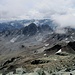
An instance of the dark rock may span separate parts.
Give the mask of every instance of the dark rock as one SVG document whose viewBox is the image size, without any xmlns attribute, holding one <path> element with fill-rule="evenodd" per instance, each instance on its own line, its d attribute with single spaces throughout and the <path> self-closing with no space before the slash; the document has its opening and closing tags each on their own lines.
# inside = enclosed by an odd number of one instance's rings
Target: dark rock
<svg viewBox="0 0 75 75">
<path fill-rule="evenodd" d="M 28 35 L 32 35 L 36 34 L 37 30 L 37 28 L 36 24 L 32 23 L 31 24 L 23 28 L 23 34 L 25 35 L 30 34 Z"/>
<path fill-rule="evenodd" d="M 69 72 L 71 71 L 71 68 L 68 68 L 64 71 Z"/>
<path fill-rule="evenodd" d="M 71 72 L 70 75 L 73 75 Z"/>
<path fill-rule="evenodd" d="M 4 62 L 3 66 L 4 66 L 13 62 L 20 57 L 15 57 L 11 58 L 11 59 Z"/>
<path fill-rule="evenodd" d="M 22 45 L 21 44 L 21 48 L 24 48 L 26 46 Z"/>
<path fill-rule="evenodd" d="M 62 48 L 61 45 L 57 45 L 59 44 L 56 45 L 51 48 L 46 49 L 44 52 L 45 53 L 49 54 L 53 54 L 58 51 L 58 50 Z"/>
<path fill-rule="evenodd" d="M 41 64 L 51 62 L 47 60 L 48 61 L 40 60 L 33 60 L 31 63 L 31 64 L 36 65 L 37 64 Z"/>
<path fill-rule="evenodd" d="M 75 41 L 73 42 L 69 42 L 68 45 L 69 46 L 74 50 L 75 50 Z"/>
</svg>

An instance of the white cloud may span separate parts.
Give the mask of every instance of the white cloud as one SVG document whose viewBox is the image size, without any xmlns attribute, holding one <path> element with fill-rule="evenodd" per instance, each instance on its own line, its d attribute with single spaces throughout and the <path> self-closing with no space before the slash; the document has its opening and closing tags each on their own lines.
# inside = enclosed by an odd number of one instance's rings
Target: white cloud
<svg viewBox="0 0 75 75">
<path fill-rule="evenodd" d="M 17 19 L 27 19 L 42 18 L 51 18 L 62 27 L 65 26 L 70 26 L 75 27 L 75 21 L 74 23 L 75 15 L 75 0 L 0 0 L 0 20 L 4 20 Z"/>
<path fill-rule="evenodd" d="M 59 27 L 64 27 L 68 26 L 75 27 L 75 14 L 66 14 L 64 15 L 54 15 L 52 16 L 53 20 L 59 24 L 61 26 Z"/>
</svg>

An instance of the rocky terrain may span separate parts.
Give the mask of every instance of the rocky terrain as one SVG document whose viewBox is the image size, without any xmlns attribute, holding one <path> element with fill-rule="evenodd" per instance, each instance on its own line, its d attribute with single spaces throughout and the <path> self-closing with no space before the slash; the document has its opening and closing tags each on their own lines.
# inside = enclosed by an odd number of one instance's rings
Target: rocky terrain
<svg viewBox="0 0 75 75">
<path fill-rule="evenodd" d="M 67 27 L 63 28 L 65 32 L 66 33 L 57 33 L 56 31 L 57 25 L 52 22 L 52 21 L 48 19 L 49 20 L 45 19 L 47 20 L 29 20 L 15 21 L 11 22 L 3 23 L 0 24 L 1 28 L 0 26 L 0 73 L 6 74 L 10 72 L 13 72 L 18 68 L 22 67 L 26 69 L 26 75 L 75 75 L 75 29 L 70 27 Z M 39 68 L 42 69 L 38 71 L 42 72 L 41 71 L 44 73 L 40 74 L 34 71 L 36 68 Z M 33 74 L 34 72 L 37 74 Z M 31 73 L 33 73 L 32 74 L 28 74 Z"/>
</svg>

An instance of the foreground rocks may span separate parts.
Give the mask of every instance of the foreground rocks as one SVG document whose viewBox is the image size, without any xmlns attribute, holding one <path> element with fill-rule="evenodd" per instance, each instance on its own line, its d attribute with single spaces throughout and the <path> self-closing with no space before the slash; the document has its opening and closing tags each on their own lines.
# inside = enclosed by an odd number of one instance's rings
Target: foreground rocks
<svg viewBox="0 0 75 75">
<path fill-rule="evenodd" d="M 52 48 L 46 48 L 48 49 L 44 50 L 41 49 L 43 48 L 40 48 L 36 50 L 36 45 L 34 50 L 33 47 L 31 51 L 29 48 L 25 51 L 25 50 L 22 52 L 16 54 L 12 53 L 14 54 L 10 54 L 6 55 L 6 57 L 2 55 L 1 57 L 0 55 L 0 73 L 2 73 L 6 75 L 7 73 L 7 75 L 11 75 L 20 73 L 21 75 L 25 74 L 23 75 L 75 75 L 75 54 L 72 54 L 75 52 L 73 52 L 74 50 L 70 47 L 72 46 L 66 45 L 67 46 L 62 46 L 58 44 L 57 45 L 50 47 Z M 26 69 L 25 71 L 22 71 L 24 70 L 19 68 L 22 67 Z M 23 46 L 22 47 L 23 49 L 27 49 Z M 17 70 L 15 69 L 20 70 L 16 72 L 15 70 Z M 41 53 L 41 50 L 43 51 Z M 33 52 L 36 51 L 36 53 Z M 70 52 L 71 49 L 71 54 Z M 37 52 L 38 51 L 40 52 Z M 18 68 L 20 69 L 17 69 Z"/>
<path fill-rule="evenodd" d="M 73 71 L 69 71 L 71 72 L 67 71 L 67 72 L 64 70 L 58 71 L 57 73 L 57 71 L 50 73 L 49 72 L 44 70 L 40 68 L 36 68 L 33 72 L 29 73 L 28 73 L 22 68 L 17 68 L 15 74 L 14 72 L 10 72 L 4 75 L 75 75 L 75 70 Z M 1 73 L 0 75 L 2 75 Z"/>
<path fill-rule="evenodd" d="M 3 75 L 75 75 L 75 55 L 67 53 L 69 54 L 65 55 L 58 55 L 60 54 L 57 55 L 43 56 L 36 59 L 37 58 L 32 59 L 34 58 L 30 58 L 26 57 L 27 58 L 23 57 L 19 57 L 15 58 L 17 60 L 12 61 L 12 63 L 11 62 L 7 64 L 3 65 L 5 66 L 12 66 L 10 65 L 14 66 L 12 67 L 13 69 L 11 70 L 10 71 L 11 67 L 10 67 L 9 71 L 7 68 L 4 68 L 5 71 L 4 72 L 0 72 L 1 73 L 3 73 Z M 18 65 L 15 64 L 16 62 L 17 64 Z M 21 68 L 19 67 L 22 66 Z"/>
<path fill-rule="evenodd" d="M 70 74 L 75 75 L 75 55 L 63 52 L 62 52 L 59 54 L 46 56 L 42 56 L 37 58 L 34 58 L 37 56 L 33 57 L 33 56 L 28 57 L 22 56 L 16 57 L 10 59 L 9 59 L 2 64 L 2 68 L 0 73 L 7 74 L 7 75 L 11 75 L 11 73 L 14 74 L 19 73 L 17 72 L 24 74 L 25 75 L 29 75 L 27 74 L 32 75 L 72 75 Z M 62 55 L 61 53 L 65 54 L 67 55 Z M 6 62 L 10 61 L 10 63 L 8 63 Z M 13 59 L 12 63 L 11 61 Z M 20 67 L 22 68 L 19 68 Z M 44 74 L 41 74 L 42 73 Z"/>
</svg>

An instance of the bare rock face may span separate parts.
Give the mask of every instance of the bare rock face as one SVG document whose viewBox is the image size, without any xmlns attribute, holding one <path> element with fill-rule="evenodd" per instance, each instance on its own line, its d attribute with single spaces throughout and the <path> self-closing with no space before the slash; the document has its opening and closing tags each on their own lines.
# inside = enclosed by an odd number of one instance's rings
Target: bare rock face
<svg viewBox="0 0 75 75">
<path fill-rule="evenodd" d="M 49 48 L 44 50 L 44 53 L 51 54 L 63 55 L 64 56 L 69 54 L 67 53 L 70 53 L 75 54 L 75 42 L 71 42 L 67 43 L 66 44 L 64 43 L 60 44 L 62 43 L 59 43 L 55 45 L 53 45 L 53 46 Z"/>
<path fill-rule="evenodd" d="M 61 50 L 61 45 L 58 45 L 58 44 L 50 48 L 45 50 L 44 52 L 48 54 L 52 54 L 50 53 L 55 54 L 60 48 Z"/>
<path fill-rule="evenodd" d="M 30 63 L 34 65 L 46 63 L 51 62 L 48 60 L 34 60 Z"/>
<path fill-rule="evenodd" d="M 75 50 L 75 41 L 73 42 L 69 42 L 68 45 L 69 46 L 74 50 Z"/>
<path fill-rule="evenodd" d="M 25 27 L 23 30 L 23 34 L 25 35 L 29 34 L 30 35 L 35 35 L 38 29 L 39 28 L 35 25 L 37 24 L 31 23 L 30 25 Z"/>
</svg>

